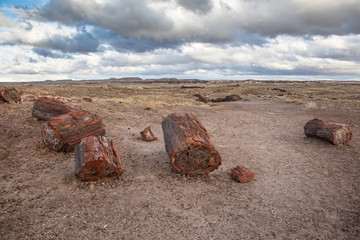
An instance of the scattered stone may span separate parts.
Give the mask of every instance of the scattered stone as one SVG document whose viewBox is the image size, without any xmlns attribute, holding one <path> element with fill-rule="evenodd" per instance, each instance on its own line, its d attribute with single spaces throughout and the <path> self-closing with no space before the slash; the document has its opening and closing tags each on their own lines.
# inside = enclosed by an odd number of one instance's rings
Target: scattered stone
<svg viewBox="0 0 360 240">
<path fill-rule="evenodd" d="M 94 101 L 90 98 L 85 97 L 85 98 L 82 99 L 87 102 L 91 102 Z"/>
<path fill-rule="evenodd" d="M 151 108 L 149 107 L 147 107 L 143 110 L 151 110 Z"/>
<path fill-rule="evenodd" d="M 352 137 L 352 133 L 348 125 L 344 124 L 331 123 L 327 121 L 314 118 L 313 120 L 308 121 L 304 127 L 304 131 L 306 136 L 309 137 L 315 137 L 323 139 L 325 139 L 336 145 L 346 145 L 350 141 Z"/>
<path fill-rule="evenodd" d="M 142 137 L 142 140 L 147 141 L 151 141 L 159 139 L 155 136 L 154 135 L 152 132 L 150 127 L 147 127 L 142 131 L 140 133 Z"/>
<path fill-rule="evenodd" d="M 248 182 L 252 181 L 255 176 L 255 173 L 245 167 L 241 166 L 236 166 L 235 168 L 231 169 L 231 174 L 230 174 L 232 178 L 242 183 L 248 183 Z"/>
<path fill-rule="evenodd" d="M 80 143 L 81 139 L 90 136 L 94 136 L 105 135 L 105 130 L 101 120 L 98 116 L 93 113 L 83 110 L 79 110 L 71 112 L 51 118 L 48 122 L 44 123 L 41 130 L 42 139 L 45 145 L 49 148 L 56 151 L 63 151 L 68 152 L 73 150 L 76 145 Z"/>
<path fill-rule="evenodd" d="M 162 127 L 164 135 L 165 147 L 170 159 L 170 161 L 173 166 L 179 173 L 187 175 L 202 175 L 210 172 L 218 168 L 221 163 L 221 158 L 210 139 L 209 134 L 196 115 L 192 113 L 172 113 L 165 118 L 162 123 Z"/>
<path fill-rule="evenodd" d="M 73 108 L 61 101 L 53 98 L 45 97 L 40 97 L 34 102 L 32 110 L 32 116 L 39 120 L 43 120 L 46 121 L 53 117 L 54 117 L 73 111 Z"/>
<path fill-rule="evenodd" d="M 82 181 L 93 181 L 113 179 L 119 177 L 123 172 L 122 168 L 122 164 L 119 153 L 118 149 L 112 140 L 108 140 L 106 137 L 102 136 L 94 137 L 96 136 L 90 136 L 83 139 L 80 143 L 75 149 L 75 175 Z M 90 185 L 90 189 L 95 188 Z"/>
<path fill-rule="evenodd" d="M 0 91 L 0 99 L 5 102 L 12 103 L 12 102 L 16 103 L 21 101 L 21 95 L 18 91 L 18 90 L 12 87 L 3 87 Z"/>
</svg>

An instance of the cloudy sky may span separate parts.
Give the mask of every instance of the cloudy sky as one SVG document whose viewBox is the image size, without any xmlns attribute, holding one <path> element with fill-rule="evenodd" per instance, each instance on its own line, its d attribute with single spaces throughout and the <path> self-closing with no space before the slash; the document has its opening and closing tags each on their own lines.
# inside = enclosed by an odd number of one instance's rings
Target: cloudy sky
<svg viewBox="0 0 360 240">
<path fill-rule="evenodd" d="M 360 80 L 360 0 L 156 0 L 0 0 L 0 81 L 22 81 L 68 79 L 100 79 L 134 76 L 145 78 L 176 77 L 181 78 L 217 79 L 289 79 L 310 80 L 325 79 L 348 80 Z"/>
</svg>

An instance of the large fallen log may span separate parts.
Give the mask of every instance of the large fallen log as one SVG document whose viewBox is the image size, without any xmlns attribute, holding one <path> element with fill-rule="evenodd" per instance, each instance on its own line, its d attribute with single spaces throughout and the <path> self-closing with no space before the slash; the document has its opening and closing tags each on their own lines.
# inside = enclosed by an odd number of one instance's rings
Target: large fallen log
<svg viewBox="0 0 360 240">
<path fill-rule="evenodd" d="M 69 106 L 63 102 L 59 100 L 47 97 L 40 97 L 34 102 L 32 110 L 32 116 L 38 119 L 39 120 L 44 120 L 46 121 L 53 117 L 67 113 L 73 111 L 72 107 Z"/>
<path fill-rule="evenodd" d="M 162 123 L 162 127 L 164 135 L 165 147 L 170 159 L 170 161 L 173 166 L 179 173 L 189 175 L 199 175 L 208 173 L 218 168 L 221 163 L 221 158 L 210 139 L 209 134 L 196 115 L 191 113 L 173 113 L 164 118 Z"/>
<path fill-rule="evenodd" d="M 83 110 L 78 110 L 61 115 L 51 118 L 48 122 L 44 123 L 41 130 L 42 139 L 45 145 L 49 148 L 56 151 L 63 151 L 68 152 L 74 149 L 77 144 L 84 138 L 88 136 L 94 136 L 105 135 L 105 131 L 104 127 L 100 118 L 94 114 Z"/>
<path fill-rule="evenodd" d="M 315 118 L 315 119 L 308 121 L 304 127 L 304 131 L 306 136 L 311 137 L 315 137 L 319 138 L 326 139 L 336 145 L 344 145 L 348 143 L 351 139 L 352 137 L 352 133 L 348 125 L 344 124 L 330 123 L 328 121 L 320 120 Z"/>
<path fill-rule="evenodd" d="M 108 140 L 106 137 L 102 136 L 94 137 L 96 136 L 90 136 L 83 139 L 82 140 L 79 145 L 76 146 L 75 151 L 75 175 L 82 181 L 92 181 L 112 179 L 119 177 L 123 172 L 122 168 L 122 164 L 118 150 L 116 146 L 112 140 Z"/>
<path fill-rule="evenodd" d="M 21 94 L 15 88 L 11 87 L 3 87 L 0 91 L 0 99 L 4 101 L 9 103 L 14 102 L 16 103 L 21 101 Z"/>
</svg>

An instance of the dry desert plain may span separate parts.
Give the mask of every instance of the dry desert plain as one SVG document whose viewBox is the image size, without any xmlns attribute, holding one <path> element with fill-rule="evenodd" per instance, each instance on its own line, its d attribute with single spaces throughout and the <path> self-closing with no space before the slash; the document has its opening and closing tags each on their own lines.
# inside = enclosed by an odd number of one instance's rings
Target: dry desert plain
<svg viewBox="0 0 360 240">
<path fill-rule="evenodd" d="M 23 102 L 19 104 L 0 103 L 0 239 L 360 239 L 360 83 L 338 82 L 268 82 L 246 81 L 235 82 L 217 81 L 212 82 L 190 81 L 151 81 L 111 81 L 57 82 L 10 84 L 22 92 Z M 30 115 L 35 96 L 46 96 L 58 98 L 72 106 L 93 112 L 102 118 L 109 138 L 114 140 L 119 150 L 125 172 L 116 180 L 88 183 L 79 181 L 74 175 L 74 153 L 60 153 L 49 150 L 42 143 L 40 135 L 41 123 Z M 170 163 L 165 149 L 161 124 L 163 117 L 175 111 L 196 113 L 206 128 L 216 148 L 222 157 L 222 165 L 216 170 L 205 176 L 189 177 L 176 173 Z M 349 124 L 353 137 L 348 146 L 335 146 L 328 142 L 306 137 L 303 130 L 304 123 L 315 117 L 333 122 Z M 241 164 L 257 174 L 251 183 L 238 183 L 229 176 L 230 169 Z M 236 102 L 206 103 L 196 101 L 195 93 L 211 98 L 223 97 L 232 94 L 239 94 L 242 99 Z M 140 141 L 140 132 L 147 126 L 151 127 L 158 140 L 151 142 Z"/>
</svg>

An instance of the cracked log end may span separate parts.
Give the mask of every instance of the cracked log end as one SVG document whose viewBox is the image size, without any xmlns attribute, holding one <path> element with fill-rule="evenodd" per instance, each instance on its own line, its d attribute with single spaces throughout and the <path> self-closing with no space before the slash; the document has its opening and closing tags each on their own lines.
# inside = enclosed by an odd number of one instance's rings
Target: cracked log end
<svg viewBox="0 0 360 240">
<path fill-rule="evenodd" d="M 187 113 L 174 113 L 169 115 L 163 120 L 162 125 L 164 135 L 165 147 L 170 159 L 170 161 L 173 166 L 179 173 L 187 175 L 202 175 L 210 172 L 218 168 L 221 163 L 221 158 L 218 152 L 213 145 L 205 128 L 195 114 Z"/>
<path fill-rule="evenodd" d="M 0 98 L 4 101 L 9 103 L 14 102 L 16 103 L 21 101 L 21 96 L 19 92 L 15 88 L 11 87 L 3 87 L 0 91 Z"/>
<path fill-rule="evenodd" d="M 315 137 L 323 139 L 325 139 L 336 145 L 346 145 L 350 141 L 352 137 L 352 133 L 348 125 L 344 124 L 330 123 L 328 121 L 320 120 L 315 118 L 307 122 L 304 128 L 305 135 L 309 137 Z"/>
<path fill-rule="evenodd" d="M 46 121 L 53 117 L 67 113 L 73 111 L 73 109 L 69 106 L 63 102 L 59 100 L 47 97 L 40 97 L 34 102 L 32 110 L 32 116 L 39 120 L 44 120 Z"/>
<path fill-rule="evenodd" d="M 88 112 L 84 110 L 78 110 L 61 115 L 51 118 L 48 122 L 44 123 L 41 130 L 42 139 L 45 145 L 49 148 L 56 151 L 63 151 L 68 152 L 73 150 L 78 143 L 84 138 L 90 136 L 94 136 L 105 135 L 105 130 L 101 120 L 98 116 L 92 113 Z"/>
<path fill-rule="evenodd" d="M 154 135 L 152 132 L 150 127 L 147 127 L 142 131 L 140 133 L 142 137 L 142 140 L 147 141 L 151 141 L 159 139 L 155 136 Z"/>
<path fill-rule="evenodd" d="M 90 181 L 107 180 L 116 178 L 120 176 L 123 172 L 122 168 L 122 164 L 117 147 L 112 140 L 108 140 L 106 137 L 102 136 L 94 137 L 96 136 L 90 136 L 83 139 L 80 144 L 76 146 L 75 151 L 75 175 L 82 181 Z"/>
<path fill-rule="evenodd" d="M 231 169 L 231 174 L 230 174 L 232 178 L 242 183 L 246 183 L 252 181 L 255 176 L 255 173 L 245 167 L 241 166 L 234 167 L 236 168 Z"/>
</svg>

